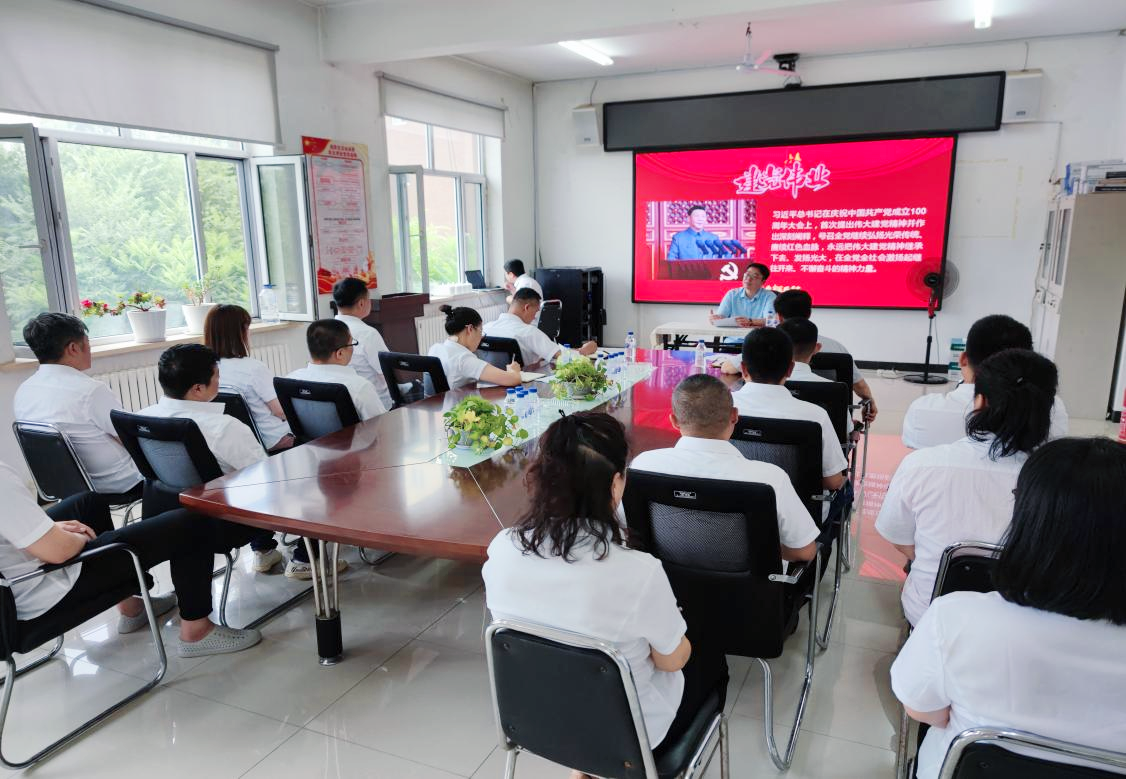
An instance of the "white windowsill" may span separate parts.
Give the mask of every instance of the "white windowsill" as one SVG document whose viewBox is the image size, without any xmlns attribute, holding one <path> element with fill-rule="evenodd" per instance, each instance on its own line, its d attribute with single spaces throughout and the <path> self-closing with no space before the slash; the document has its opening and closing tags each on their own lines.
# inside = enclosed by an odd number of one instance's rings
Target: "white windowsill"
<svg viewBox="0 0 1126 779">
<path fill-rule="evenodd" d="M 95 358 L 145 351 L 162 351 L 172 345 L 183 343 L 202 343 L 203 336 L 186 334 L 181 332 L 169 335 L 164 341 L 153 343 L 136 343 L 132 341 L 118 341 L 100 344 L 94 343 L 90 349 Z M 279 323 L 271 323 L 253 322 L 250 327 L 251 333 L 263 333 L 305 326 L 302 322 L 283 321 Z M 39 364 L 35 358 L 17 358 L 12 361 L 0 364 L 0 372 L 9 372 L 35 369 Z"/>
</svg>

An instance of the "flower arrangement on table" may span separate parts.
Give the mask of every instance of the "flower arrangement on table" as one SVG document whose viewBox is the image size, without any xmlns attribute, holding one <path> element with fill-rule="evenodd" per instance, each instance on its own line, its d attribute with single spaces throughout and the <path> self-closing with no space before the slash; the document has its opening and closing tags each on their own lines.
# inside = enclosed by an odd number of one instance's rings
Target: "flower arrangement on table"
<svg viewBox="0 0 1126 779">
<path fill-rule="evenodd" d="M 594 363 L 586 357 L 579 354 L 563 365 L 557 367 L 550 382 L 556 397 L 575 399 L 585 399 L 596 396 L 612 386 L 620 386 L 608 377 L 605 367 Z"/>
<path fill-rule="evenodd" d="M 511 446 L 515 441 L 527 439 L 529 435 L 528 431 L 520 427 L 518 418 L 515 413 L 490 402 L 479 396 L 471 396 L 465 398 L 443 414 L 448 443 L 451 450 L 459 446 L 471 448 L 474 453 L 481 454 L 488 450 L 498 450 L 505 446 Z"/>
<path fill-rule="evenodd" d="M 127 296 L 120 296 L 116 304 L 112 306 L 107 302 L 98 300 L 84 299 L 80 302 L 82 316 L 95 316 L 100 317 L 105 315 L 118 316 L 130 310 L 137 311 L 149 311 L 153 309 L 163 309 L 166 304 L 165 298 L 150 292 L 142 292 L 138 291 Z"/>
</svg>

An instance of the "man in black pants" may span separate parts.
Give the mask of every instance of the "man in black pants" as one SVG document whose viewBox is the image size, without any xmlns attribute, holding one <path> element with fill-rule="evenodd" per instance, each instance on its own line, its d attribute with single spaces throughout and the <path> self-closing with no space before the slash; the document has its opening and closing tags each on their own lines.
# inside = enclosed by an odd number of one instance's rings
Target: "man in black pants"
<svg viewBox="0 0 1126 779">
<path fill-rule="evenodd" d="M 181 621 L 178 654 L 186 658 L 239 651 L 256 645 L 262 638 L 257 630 L 236 630 L 211 623 L 211 576 L 215 551 L 229 548 L 236 536 L 254 534 L 254 529 L 190 514 L 186 509 L 173 510 L 115 530 L 107 507 L 95 492 L 70 497 L 45 512 L 37 505 L 18 475 L 8 466 L 0 462 L 0 498 L 7 509 L 0 514 L 0 574 L 10 579 L 47 564 L 63 563 L 86 550 L 121 542 L 134 549 L 144 570 L 168 560 L 176 593 L 152 598 L 155 613 L 166 613 L 179 602 Z M 49 618 L 57 611 L 64 611 L 98 593 L 136 583 L 132 560 L 125 552 L 109 553 L 13 586 L 18 620 L 29 623 Z M 134 596 L 120 603 L 119 632 L 131 632 L 147 625 L 141 598 Z"/>
</svg>

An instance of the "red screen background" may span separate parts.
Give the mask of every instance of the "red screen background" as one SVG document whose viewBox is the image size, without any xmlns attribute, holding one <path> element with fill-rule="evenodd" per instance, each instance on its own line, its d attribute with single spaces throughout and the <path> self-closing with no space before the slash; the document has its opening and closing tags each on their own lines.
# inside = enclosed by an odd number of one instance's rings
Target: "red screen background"
<svg viewBox="0 0 1126 779">
<path fill-rule="evenodd" d="M 759 261 L 772 269 L 766 288 L 779 290 L 797 286 L 810 292 L 816 306 L 855 307 L 927 308 L 927 293 L 920 280 L 926 272 L 940 270 L 944 253 L 955 138 L 944 137 L 635 154 L 634 299 L 639 302 L 717 303 L 726 291 L 740 284 L 739 276 L 748 262 Z M 743 200 L 754 200 L 754 228 L 742 227 L 744 237 L 754 234 L 753 246 L 743 240 L 752 257 L 725 258 L 737 266 L 738 276 L 716 259 L 707 263 L 707 279 L 671 278 L 687 268 L 667 265 L 670 226 L 662 232 L 658 223 L 672 213 L 672 221 L 681 220 L 687 203 L 731 201 L 732 210 L 749 214 Z M 702 265 L 690 270 L 694 274 L 706 272 Z M 717 229 L 722 238 L 733 234 Z"/>
</svg>

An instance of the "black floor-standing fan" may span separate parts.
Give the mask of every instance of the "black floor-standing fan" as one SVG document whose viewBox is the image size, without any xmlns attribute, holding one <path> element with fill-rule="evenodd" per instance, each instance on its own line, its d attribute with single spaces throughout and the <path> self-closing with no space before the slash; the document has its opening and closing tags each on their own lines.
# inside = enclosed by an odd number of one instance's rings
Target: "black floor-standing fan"
<svg viewBox="0 0 1126 779">
<path fill-rule="evenodd" d="M 940 303 L 957 288 L 959 276 L 956 266 L 948 260 L 941 271 L 919 267 L 912 269 L 908 279 L 909 288 L 920 300 L 927 300 L 928 329 L 923 373 L 906 374 L 903 379 L 910 383 L 929 385 L 937 385 L 946 384 L 949 380 L 947 376 L 942 374 L 931 374 L 930 364 L 934 333 L 936 312 Z"/>
</svg>

